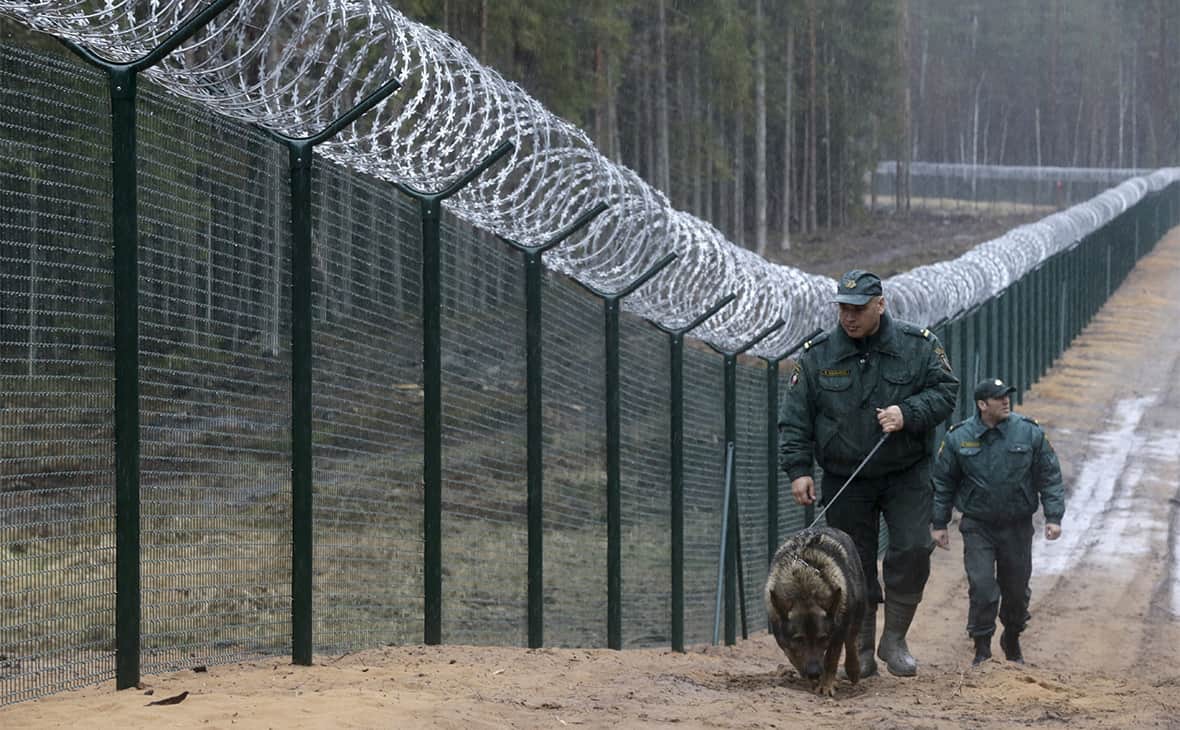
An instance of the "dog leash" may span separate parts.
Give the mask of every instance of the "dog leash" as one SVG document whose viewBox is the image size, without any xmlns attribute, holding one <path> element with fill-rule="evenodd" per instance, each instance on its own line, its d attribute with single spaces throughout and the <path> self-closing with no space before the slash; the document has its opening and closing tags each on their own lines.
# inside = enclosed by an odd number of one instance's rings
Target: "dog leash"
<svg viewBox="0 0 1180 730">
<path fill-rule="evenodd" d="M 860 463 L 829 502 L 823 508 L 816 516 L 813 521 L 808 527 L 808 529 L 815 526 L 834 502 L 836 501 L 845 489 L 875 454 L 886 440 L 891 433 L 885 432 L 866 456 Z"/>
</svg>

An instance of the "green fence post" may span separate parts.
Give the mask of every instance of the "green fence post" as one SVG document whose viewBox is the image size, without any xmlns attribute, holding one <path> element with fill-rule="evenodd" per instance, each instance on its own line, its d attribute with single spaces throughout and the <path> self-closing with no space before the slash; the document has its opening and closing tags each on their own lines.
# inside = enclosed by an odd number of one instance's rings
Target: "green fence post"
<svg viewBox="0 0 1180 730">
<path fill-rule="evenodd" d="M 619 343 L 620 332 L 619 317 L 621 300 L 642 286 L 677 258 L 677 253 L 668 253 L 634 281 L 617 292 L 604 292 L 580 282 L 581 286 L 602 299 L 604 304 L 606 369 L 605 378 L 607 489 L 607 577 L 608 599 L 607 621 L 608 649 L 622 649 L 621 532 L 621 469 Z"/>
<path fill-rule="evenodd" d="M 683 435 L 684 422 L 683 413 L 683 352 L 684 336 L 706 321 L 737 297 L 731 293 L 724 296 L 698 317 L 681 329 L 669 329 L 658 323 L 653 322 L 654 326 L 669 335 L 670 369 L 670 454 L 671 608 L 671 649 L 678 652 L 684 652 L 684 510 Z"/>
<path fill-rule="evenodd" d="M 739 539 L 740 525 L 735 474 L 725 499 L 731 503 L 727 522 L 723 525 L 725 552 L 723 572 L 725 577 L 725 639 L 728 646 L 736 643 L 736 620 L 735 603 L 740 605 L 743 639 L 747 636 L 744 600 L 736 601 L 736 593 L 744 588 L 738 578 L 741 570 Z M 784 320 L 778 318 L 774 323 L 739 348 L 731 351 L 719 348 L 709 343 L 710 347 L 724 357 L 724 427 L 725 441 L 736 449 L 737 438 L 736 415 L 736 378 L 737 358 L 786 324 Z"/>
<path fill-rule="evenodd" d="M 727 441 L 723 466 L 722 525 L 718 563 L 718 573 L 715 597 L 714 625 L 712 643 L 716 646 L 720 641 L 720 633 L 723 613 L 729 614 L 732 610 L 727 607 L 723 609 L 723 597 L 727 592 L 725 586 L 726 578 L 730 571 L 727 569 L 730 547 L 729 513 L 731 508 L 731 496 L 735 474 L 735 444 Z M 727 639 L 727 644 L 735 643 L 734 639 Z"/>
<path fill-rule="evenodd" d="M 112 215 L 113 254 L 112 271 L 114 318 L 114 399 L 116 562 L 115 589 L 115 654 L 117 690 L 132 687 L 139 683 L 142 604 L 140 577 L 141 559 L 140 496 L 140 440 L 139 396 L 140 392 L 138 317 L 139 312 L 136 105 L 138 74 L 159 62 L 231 4 L 234 0 L 217 0 L 184 20 L 163 42 L 141 58 L 130 62 L 111 62 L 68 40 L 61 41 L 78 56 L 107 74 L 111 107 Z"/>
<path fill-rule="evenodd" d="M 526 246 L 501 236 L 502 241 L 523 252 L 525 265 L 526 299 L 526 403 L 527 539 L 527 627 L 529 648 L 543 647 L 543 608 L 544 594 L 543 571 L 543 469 L 542 352 L 542 254 L 563 242 L 609 207 L 600 202 L 540 246 Z"/>
<path fill-rule="evenodd" d="M 312 384 L 313 362 L 312 329 L 312 187 L 315 146 L 331 138 L 396 91 L 401 84 L 391 79 L 315 135 L 302 138 L 295 138 L 271 131 L 270 135 L 287 147 L 290 165 L 291 247 L 292 276 L 291 291 L 291 337 L 292 349 L 291 400 L 292 417 L 291 440 L 292 564 L 291 586 L 292 608 L 292 660 L 294 664 L 309 665 L 313 662 L 313 451 Z"/>
<path fill-rule="evenodd" d="M 403 183 L 397 183 L 396 187 L 419 203 L 422 231 L 422 265 L 423 393 L 423 536 L 424 643 L 430 645 L 441 644 L 442 577 L 441 528 L 442 457 L 441 374 L 441 251 L 440 233 L 442 204 L 515 148 L 512 143 L 506 141 L 501 144 L 472 169 L 442 191 L 432 193 L 419 190 Z"/>
</svg>

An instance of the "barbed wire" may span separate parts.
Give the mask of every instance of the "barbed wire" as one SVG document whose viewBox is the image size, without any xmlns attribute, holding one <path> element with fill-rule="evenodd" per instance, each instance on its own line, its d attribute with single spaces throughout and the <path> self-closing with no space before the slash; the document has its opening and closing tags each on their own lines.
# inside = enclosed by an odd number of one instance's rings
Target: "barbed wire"
<svg viewBox="0 0 1180 730">
<path fill-rule="evenodd" d="M 666 196 L 643 181 L 637 173 L 604 157 L 582 130 L 552 114 L 517 85 L 479 63 L 459 42 L 439 31 L 410 20 L 384 0 L 240 0 L 146 73 L 163 87 L 232 118 L 292 137 L 313 136 L 392 78 L 402 89 L 317 149 L 325 158 L 362 173 L 420 190 L 441 190 L 479 164 L 505 142 L 512 142 L 511 153 L 445 203 L 454 216 L 522 245 L 540 245 L 600 202 L 610 206 L 581 231 L 545 254 L 546 265 L 601 291 L 620 291 L 671 251 L 678 260 L 622 302 L 625 309 L 675 330 L 685 326 L 729 292 L 738 297 L 692 333 L 726 351 L 742 347 L 780 318 L 787 324 L 750 349 L 753 354 L 776 359 L 817 328 L 834 325 L 836 280 L 770 262 L 733 243 L 709 223 L 672 207 Z M 1167 169 L 1131 179 L 1093 199 L 984 243 L 954 260 L 923 266 L 885 280 L 886 299 L 895 315 L 926 326 L 984 302 L 1044 259 L 1106 223 L 1145 195 L 1180 177 L 1178 169 Z M 191 0 L 0 0 L 0 11 L 38 30 L 72 41 L 114 62 L 129 62 L 145 55 L 205 4 Z"/>
</svg>

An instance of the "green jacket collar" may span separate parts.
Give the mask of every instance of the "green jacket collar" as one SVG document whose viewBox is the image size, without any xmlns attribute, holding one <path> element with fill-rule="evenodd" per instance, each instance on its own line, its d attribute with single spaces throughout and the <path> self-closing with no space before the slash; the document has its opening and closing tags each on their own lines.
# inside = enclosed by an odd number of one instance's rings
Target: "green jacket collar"
<svg viewBox="0 0 1180 730">
<path fill-rule="evenodd" d="M 960 429 L 956 429 L 956 433 L 961 431 L 963 436 L 968 437 L 967 440 L 977 440 L 990 430 L 997 430 L 1001 436 L 1006 437 L 1010 422 L 1013 420 L 1014 414 L 1010 414 L 1009 417 L 999 423 L 994 427 L 990 429 L 981 419 L 977 411 Z"/>
<path fill-rule="evenodd" d="M 833 345 L 832 356 L 835 361 L 848 357 L 858 356 L 866 352 L 878 352 L 898 357 L 902 354 L 897 342 L 899 331 L 889 314 L 885 311 L 882 315 L 877 332 L 860 340 L 855 340 L 847 335 L 842 327 L 838 323 L 831 337 Z"/>
</svg>

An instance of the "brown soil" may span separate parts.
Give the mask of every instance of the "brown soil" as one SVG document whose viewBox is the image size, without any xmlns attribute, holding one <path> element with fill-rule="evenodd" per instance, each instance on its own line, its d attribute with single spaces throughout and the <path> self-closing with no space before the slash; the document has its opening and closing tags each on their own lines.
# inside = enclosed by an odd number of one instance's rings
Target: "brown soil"
<svg viewBox="0 0 1180 730">
<path fill-rule="evenodd" d="M 971 669 L 971 646 L 965 635 L 966 592 L 958 533 L 952 530 L 952 550 L 936 552 L 933 574 L 909 644 L 922 665 L 917 678 L 873 677 L 853 686 L 841 679 L 834 699 L 815 697 L 763 631 L 731 647 L 695 647 L 683 655 L 664 650 L 535 650 L 457 646 L 385 648 L 341 657 L 317 657 L 313 667 L 296 667 L 278 659 L 145 678 L 146 689 L 115 692 L 111 683 L 0 709 L 0 726 L 13 727 L 476 728 L 642 727 L 647 728 L 851 728 L 1180 727 L 1180 629 L 1176 545 L 1180 519 L 1180 435 L 1172 418 L 1180 409 L 1180 300 L 1170 294 L 1180 289 L 1180 232 L 1177 228 L 1136 269 L 1072 347 L 1026 395 L 1018 410 L 1038 418 L 1052 436 L 1072 491 L 1061 541 L 1036 541 L 1038 563 L 1067 556 L 1070 567 L 1056 575 L 1034 569 L 1032 622 L 1023 642 L 1028 663 L 1022 667 L 997 658 Z M 188 692 L 179 704 L 147 706 L 150 702 Z M 1140 403 L 1136 418 L 1128 418 L 1127 402 Z"/>
</svg>

